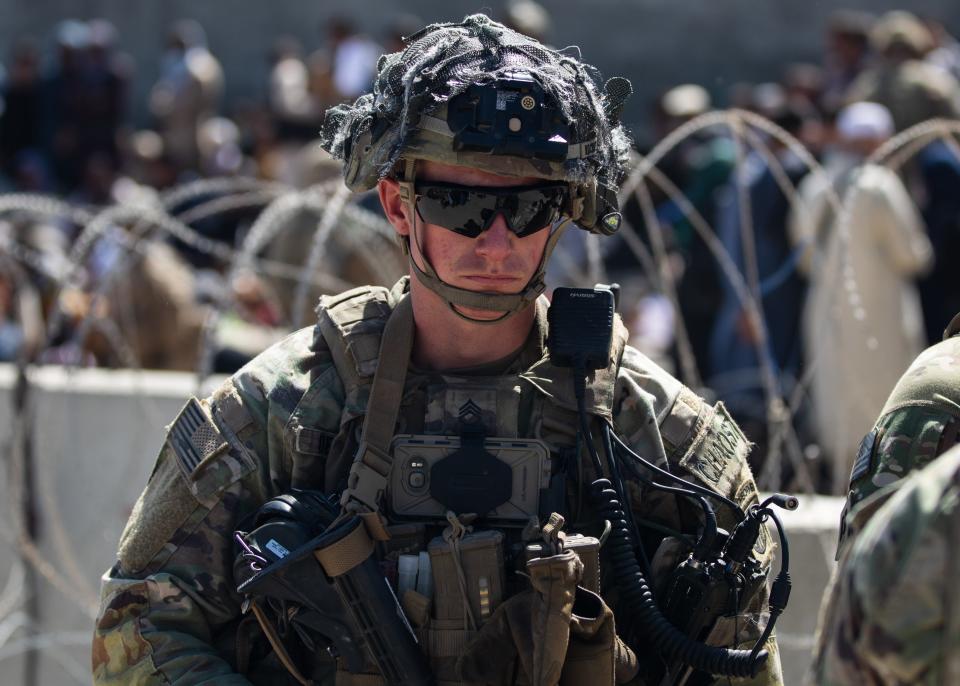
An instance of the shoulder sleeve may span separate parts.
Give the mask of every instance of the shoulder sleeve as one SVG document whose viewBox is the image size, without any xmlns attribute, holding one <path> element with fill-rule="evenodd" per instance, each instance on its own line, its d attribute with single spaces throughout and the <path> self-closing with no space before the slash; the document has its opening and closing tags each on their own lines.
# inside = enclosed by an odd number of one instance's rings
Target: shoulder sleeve
<svg viewBox="0 0 960 686">
<path fill-rule="evenodd" d="M 215 446 L 214 451 L 194 463 L 200 441 L 209 438 L 212 446 L 221 436 L 210 437 L 202 427 L 193 434 L 194 446 L 178 445 L 173 432 L 187 433 L 181 418 L 172 427 L 152 475 L 133 512 L 121 538 L 117 564 L 103 576 L 100 603 L 93 644 L 94 683 L 99 684 L 192 684 L 212 680 L 226 684 L 247 683 L 233 672 L 229 655 L 220 653 L 214 645 L 222 630 L 240 616 L 239 600 L 232 582 L 232 534 L 241 516 L 257 506 L 259 494 L 266 490 L 252 461 L 229 444 Z M 198 408 L 209 418 L 207 405 L 192 399 L 183 412 Z"/>
<path fill-rule="evenodd" d="M 722 404 L 711 406 L 676 379 L 629 345 L 625 351 L 618 380 L 614 413 L 617 428 L 638 451 L 653 462 L 659 460 L 673 469 L 678 467 L 684 478 L 693 478 L 701 484 L 731 498 L 747 503 L 755 501 L 756 487 L 746 459 L 751 445 Z"/>
<path fill-rule="evenodd" d="M 912 472 L 927 465 L 946 448 L 952 446 L 956 442 L 955 438 L 949 445 L 943 445 L 949 437 L 948 429 L 957 422 L 957 418 L 932 404 L 924 403 L 915 405 L 903 406 L 881 417 L 874 429 L 866 435 L 861 445 L 851 473 L 847 502 L 847 515 L 852 516 L 859 505 L 872 495 L 897 482 Z"/>
<path fill-rule="evenodd" d="M 711 406 L 676 379 L 629 345 L 624 354 L 617 385 L 614 419 L 617 429 L 636 451 L 651 461 L 659 454 L 660 466 L 666 466 L 673 473 L 732 499 L 743 508 L 758 501 L 757 489 L 747 461 L 750 444 L 722 405 Z M 743 614 L 736 617 L 718 619 L 708 638 L 712 644 L 750 648 L 762 632 L 762 614 L 766 607 L 768 593 L 765 585 L 760 583 L 760 587 L 748 604 Z M 777 641 L 771 637 L 766 645 L 770 657 L 763 669 L 753 678 L 732 680 L 740 686 L 779 686 L 783 684 Z M 674 508 L 658 497 L 650 497 L 638 510 L 642 516 L 651 516 L 661 522 L 669 522 L 677 516 Z M 773 549 L 769 534 L 764 528 L 752 553 L 768 575 Z M 717 508 L 718 524 L 730 531 L 736 523 L 735 515 L 726 508 Z"/>
<path fill-rule="evenodd" d="M 633 448 L 647 459 L 661 466 L 671 457 L 665 451 L 664 442 L 660 434 L 660 426 L 669 416 L 683 388 L 681 383 L 632 346 L 625 346 L 615 386 L 613 412 L 614 422 L 618 431 Z"/>
<path fill-rule="evenodd" d="M 329 361 L 313 344 L 311 331 L 298 332 L 260 355 L 206 400 L 190 399 L 171 425 L 152 474 L 131 515 L 121 539 L 117 564 L 104 575 L 94 639 L 94 681 L 98 684 L 197 684 L 201 683 L 246 684 L 247 680 L 233 672 L 233 631 L 242 613 L 233 578 L 233 537 L 240 521 L 267 499 L 289 488 L 292 459 L 286 429 L 290 418 L 313 383 L 337 385 L 327 372 Z"/>
<path fill-rule="evenodd" d="M 822 610 L 813 670 L 815 683 L 934 683 L 938 674 L 942 677 L 949 647 L 957 644 L 957 623 L 953 618 L 958 601 L 953 580 L 960 571 L 960 557 L 956 553 L 956 540 L 960 527 L 957 511 L 944 497 L 952 483 L 955 489 L 959 452 L 955 451 L 903 484 L 880 509 L 844 555 Z"/>
</svg>

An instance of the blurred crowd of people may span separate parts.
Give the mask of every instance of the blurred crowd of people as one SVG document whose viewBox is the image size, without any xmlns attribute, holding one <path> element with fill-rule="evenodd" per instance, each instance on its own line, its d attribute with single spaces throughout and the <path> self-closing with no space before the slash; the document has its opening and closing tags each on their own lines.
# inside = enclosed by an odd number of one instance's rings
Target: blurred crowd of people
<svg viewBox="0 0 960 686">
<path fill-rule="evenodd" d="M 902 371 L 960 309 L 960 281 L 951 272 L 950 256 L 960 254 L 960 146 L 955 138 L 934 136 L 903 164 L 863 165 L 895 135 L 932 118 L 960 119 L 960 44 L 937 20 L 894 11 L 878 17 L 838 10 L 826 25 L 820 62 L 789 65 L 779 83 L 735 84 L 718 103 L 703 86 L 685 83 L 662 94 L 651 113 L 653 137 L 637 149 L 647 155 L 672 132 L 713 109 L 734 108 L 759 115 L 786 132 L 787 138 L 750 126 L 741 140 L 721 123 L 694 129 L 657 163 L 658 175 L 647 178 L 656 223 L 634 195 L 623 213 L 653 256 L 662 244 L 667 254 L 654 274 L 619 238 L 605 242 L 603 262 L 609 277 L 624 284 L 624 312 L 637 343 L 725 401 L 762 453 L 777 412 L 797 411 L 805 458 L 822 470 L 821 483 L 839 485 L 849 468 L 833 456 L 856 455 L 856 445 Z M 224 70 L 194 20 L 171 25 L 157 80 L 149 91 L 150 128 L 134 130 L 129 109 L 135 64 L 118 46 L 116 29 L 106 20 L 64 21 L 55 32 L 56 55 L 44 56 L 37 42 L 26 38 L 13 47 L 3 75 L 0 117 L 0 191 L 58 194 L 80 208 L 155 202 L 164 190 L 203 177 L 253 177 L 299 189 L 338 176 L 338 168 L 314 142 L 326 108 L 366 92 L 380 54 L 401 49 L 402 39 L 423 25 L 416 17 L 398 16 L 383 37 L 367 36 L 343 18 L 325 24 L 319 47 L 310 50 L 291 36 L 276 39 L 261 102 L 236 103 L 225 117 Z M 290 310 L 294 288 L 249 274 L 225 283 L 226 262 L 182 243 L 158 241 L 142 244 L 132 270 L 121 239 L 131 225 L 117 225 L 96 242 L 85 261 L 86 280 L 79 292 L 61 292 L 57 277 L 83 224 L 74 217 L 38 222 L 34 215 L 6 214 L 0 229 L 0 248 L 16 246 L 36 264 L 4 258 L 0 271 L 0 358 L 122 366 L 129 357 L 120 354 L 107 326 L 78 339 L 75 327 L 85 320 L 140 323 L 113 336 L 125 339 L 141 366 L 194 369 L 208 305 L 228 296 L 241 320 L 268 336 L 238 336 L 259 345 L 300 318 Z M 234 246 L 269 199 L 190 223 L 201 235 Z M 290 218 L 287 245 L 299 246 L 274 258 L 302 266 L 319 217 L 308 212 Z M 502 19 L 543 40 L 550 24 L 546 11 L 531 0 L 516 0 Z M 98 304 L 88 296 L 123 262 L 131 277 Z M 213 369 L 229 372 L 253 353 L 226 345 Z M 387 278 L 367 264 L 339 277 L 344 284 Z M 55 300 L 66 315 L 63 331 L 45 332 Z M 177 213 L 212 199 L 206 194 L 166 210 Z M 337 255 L 346 271 L 357 267 L 346 245 Z M 587 255 L 570 231 L 564 239 L 571 254 Z M 758 312 L 744 302 L 745 293 L 757 298 Z M 676 300 L 671 299 L 663 279 L 676 285 Z M 811 174 L 810 155 L 826 173 Z M 771 395 L 786 398 L 786 407 L 770 404 Z M 703 235 L 700 220 L 713 229 L 711 241 Z M 725 267 L 717 251 L 732 258 Z"/>
<path fill-rule="evenodd" d="M 0 166 L 3 190 L 58 193 L 79 202 L 103 204 L 113 201 L 111 183 L 124 174 L 149 187 L 161 189 L 202 176 L 241 174 L 287 181 L 290 173 L 275 158 L 274 151 L 289 142 L 304 144 L 316 137 L 326 107 L 356 97 L 368 86 L 378 56 L 386 47 L 358 32 L 344 19 L 330 21 L 320 48 L 308 55 L 294 37 L 278 37 L 271 55 L 265 102 L 233 104 L 229 117 L 224 115 L 224 69 L 209 47 L 201 24 L 191 20 L 178 21 L 169 28 L 157 79 L 148 92 L 149 128 L 133 131 L 130 96 L 136 72 L 132 58 L 117 47 L 117 30 L 105 19 L 86 21 L 66 20 L 55 31 L 55 56 L 43 54 L 36 39 L 22 39 L 12 50 L 3 80 L 0 120 Z M 407 24 L 397 23 L 397 31 L 406 30 Z"/>
<path fill-rule="evenodd" d="M 339 168 L 315 143 L 326 107 L 356 98 L 368 87 L 381 52 L 398 49 L 401 35 L 419 28 L 417 18 L 398 17 L 382 44 L 363 34 L 343 18 L 324 24 L 319 47 L 308 54 L 294 37 L 279 36 L 270 55 L 264 101 L 239 103 L 224 117 L 224 68 L 208 47 L 203 26 L 190 19 L 170 25 L 156 81 L 149 89 L 149 128 L 134 129 L 130 96 L 136 73 L 134 61 L 118 47 L 117 29 L 106 19 L 64 21 L 54 29 L 54 54 L 44 54 L 37 39 L 24 38 L 14 46 L 5 69 L 0 69 L 0 193 L 38 193 L 65 198 L 73 207 L 90 209 L 85 215 L 40 218 L 33 212 L 7 212 L 0 224 L 0 360 L 29 359 L 52 362 L 190 370 L 197 368 L 204 325 L 211 306 L 229 300 L 231 312 L 222 325 L 232 342 L 218 350 L 213 370 L 230 371 L 282 333 L 282 325 L 293 320 L 289 307 L 295 289 L 289 279 L 272 282 L 249 271 L 226 282 L 228 261 L 180 241 L 139 241 L 137 256 L 128 255 L 134 221 L 116 221 L 93 244 L 82 263 L 82 277 L 66 290 L 61 288 L 70 268 L 68 257 L 91 212 L 114 205 L 153 207 L 178 216 L 217 198 L 217 192 L 190 194 L 171 206 L 159 207 L 163 192 L 203 178 L 251 178 L 301 189 L 339 176 Z M 188 222 L 202 237 L 237 247 L 264 206 L 277 195 L 267 193 L 259 203 L 245 203 Z M 288 265 L 301 266 L 318 219 L 315 211 L 289 214 L 284 231 L 296 248 L 287 251 L 275 240 L 269 255 Z M 369 267 L 353 265 L 344 250 L 328 250 L 354 279 L 371 279 Z M 54 306 L 61 314 L 57 330 L 48 330 Z"/>
<path fill-rule="evenodd" d="M 764 454 L 768 429 L 785 410 L 796 410 L 807 459 L 824 471 L 818 478 L 841 491 L 860 439 L 880 410 L 890 388 L 924 346 L 940 339 L 944 327 L 960 309 L 960 281 L 951 270 L 960 246 L 960 148 L 952 136 L 927 136 L 905 163 L 864 164 L 897 134 L 930 119 L 960 119 L 960 44 L 937 21 L 897 10 L 878 17 L 851 11 L 837 11 L 826 26 L 822 62 L 789 65 L 779 83 L 737 84 L 728 93 L 728 106 L 763 116 L 789 135 L 780 137 L 751 127 L 739 141 L 725 124 L 696 129 L 657 164 L 670 184 L 651 183 L 657 227 L 635 199 L 627 206 L 627 218 L 653 246 L 650 230 L 658 229 L 669 253 L 667 272 L 676 285 L 677 304 L 701 382 L 726 403 Z M 666 92 L 655 105 L 656 142 L 713 108 L 709 92 L 697 84 L 684 84 Z M 640 263 L 619 245 L 612 245 L 607 266 L 628 281 Z M 637 321 L 650 321 L 641 308 L 662 306 L 663 297 L 638 299 Z M 678 364 L 682 367 L 677 340 L 654 336 Z M 698 216 L 715 229 L 716 244 L 711 245 L 696 228 Z M 718 248 L 730 255 L 739 278 L 732 278 L 717 258 Z M 656 275 L 640 289 L 663 292 Z M 743 299 L 751 294 L 759 304 L 758 318 Z M 672 184 L 698 215 L 667 191 Z M 811 173 L 810 153 L 825 173 Z M 769 401 L 771 396 L 786 398 L 785 407 Z"/>
</svg>

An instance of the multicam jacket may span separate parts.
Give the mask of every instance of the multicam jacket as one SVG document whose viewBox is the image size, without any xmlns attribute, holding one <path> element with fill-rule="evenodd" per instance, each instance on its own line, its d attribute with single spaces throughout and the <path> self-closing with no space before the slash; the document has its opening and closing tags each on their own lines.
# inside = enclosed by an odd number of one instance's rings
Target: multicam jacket
<svg viewBox="0 0 960 686">
<path fill-rule="evenodd" d="M 863 526 L 873 513 L 893 492 L 892 486 L 912 471 L 922 468 L 959 441 L 960 433 L 960 315 L 945 332 L 945 340 L 927 349 L 916 358 L 893 389 L 873 429 L 863 440 L 851 474 L 850 487 L 841 525 L 840 548 Z"/>
<path fill-rule="evenodd" d="M 122 535 L 116 564 L 104 574 L 93 646 L 93 671 L 95 684 L 279 684 L 289 678 L 267 646 L 250 614 L 245 614 L 233 580 L 233 535 L 238 523 L 268 499 L 296 487 L 335 491 L 342 488 L 357 447 L 384 321 L 406 285 L 403 280 L 391 291 L 366 287 L 320 301 L 320 325 L 298 331 L 258 356 L 207 399 L 189 401 L 171 427 L 154 469 Z M 628 345 L 610 369 L 608 382 L 588 391 L 589 411 L 611 419 L 619 434 L 641 454 L 683 476 L 736 500 L 743 507 L 757 501 L 757 490 L 746 459 L 750 445 L 721 404 L 712 407 Z M 486 382 L 510 376 L 511 382 L 495 393 L 497 431 L 518 437 L 541 438 L 550 446 L 573 445 L 577 407 L 568 383 L 551 383 L 552 368 L 544 351 L 546 322 L 541 309 L 525 348 Z M 442 375 L 410 369 L 397 428 L 398 433 L 442 433 L 445 412 L 430 394 L 438 384 L 450 388 L 477 382 L 477 374 Z M 765 588 L 755 596 L 746 615 L 720 620 L 711 635 L 716 644 L 750 648 L 760 633 L 760 609 L 766 606 Z M 684 529 L 675 499 L 628 484 L 636 516 L 674 530 Z M 782 684 L 776 641 L 771 638 L 767 665 L 755 679 L 731 679 L 729 684 Z M 333 683 L 333 662 L 317 658 L 310 674 L 316 683 Z M 773 545 L 764 531 L 753 553 L 768 570 Z M 735 523 L 721 509 L 718 524 L 730 530 Z"/>
<path fill-rule="evenodd" d="M 903 480 L 845 551 L 838 574 L 823 607 L 831 608 L 822 625 L 810 682 L 822 686 L 856 684 L 860 686 L 940 685 L 960 683 L 960 596 L 957 592 L 960 562 L 960 447 L 955 447 Z"/>
</svg>

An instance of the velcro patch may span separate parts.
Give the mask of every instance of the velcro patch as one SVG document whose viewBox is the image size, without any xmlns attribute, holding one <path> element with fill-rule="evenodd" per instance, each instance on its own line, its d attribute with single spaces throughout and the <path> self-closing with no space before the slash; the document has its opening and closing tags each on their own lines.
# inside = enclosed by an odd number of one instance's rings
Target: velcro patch
<svg viewBox="0 0 960 686">
<path fill-rule="evenodd" d="M 742 469 L 751 445 L 729 415 L 722 403 L 718 403 L 713 414 L 702 433 L 693 443 L 681 461 L 681 465 L 687 469 L 705 485 L 727 496 L 733 493 L 742 476 Z"/>
<path fill-rule="evenodd" d="M 167 439 L 176 457 L 180 467 L 188 479 L 192 479 L 199 466 L 206 460 L 227 448 L 227 443 L 197 399 L 191 397 L 172 424 Z"/>
<path fill-rule="evenodd" d="M 852 468 L 850 479 L 851 486 L 866 474 L 868 473 L 871 467 L 872 459 L 878 433 L 877 429 L 874 429 L 866 435 L 861 442 L 856 459 Z"/>
<path fill-rule="evenodd" d="M 298 452 L 306 454 L 324 456 L 328 453 L 334 439 L 335 435 L 325 431 L 313 429 L 301 426 L 297 426 L 295 432 L 295 448 Z"/>
</svg>

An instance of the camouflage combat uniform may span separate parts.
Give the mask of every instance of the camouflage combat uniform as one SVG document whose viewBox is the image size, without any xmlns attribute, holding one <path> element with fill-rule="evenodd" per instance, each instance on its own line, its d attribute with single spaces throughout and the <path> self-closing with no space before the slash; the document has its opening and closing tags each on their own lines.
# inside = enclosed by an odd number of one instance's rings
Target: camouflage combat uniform
<svg viewBox="0 0 960 686">
<path fill-rule="evenodd" d="M 872 431 L 864 438 L 851 473 L 850 486 L 842 520 L 839 550 L 856 530 L 862 529 L 867 520 L 892 492 L 887 488 L 914 470 L 920 469 L 958 442 L 960 434 L 960 315 L 956 316 L 944 334 L 944 340 L 922 352 L 910 366 L 893 389 Z"/>
<path fill-rule="evenodd" d="M 267 500 L 294 487 L 340 490 L 353 460 L 369 393 L 369 382 L 350 388 L 338 374 L 337 346 L 330 345 L 321 326 L 300 330 L 260 355 L 206 400 L 189 402 L 171 428 L 152 475 L 122 536 L 117 563 L 105 573 L 93 647 L 94 682 L 98 684 L 270 684 L 287 683 L 287 676 L 258 633 L 258 626 L 242 610 L 233 579 L 233 533 L 240 521 Z M 682 476 L 728 496 L 743 506 L 757 501 L 756 487 L 746 460 L 749 444 L 721 404 L 712 407 L 628 345 L 603 392 L 618 433 L 642 454 Z M 463 388 L 479 379 L 516 379 L 506 390 L 508 412 L 497 411 L 498 430 L 520 437 L 542 437 L 549 445 L 572 444 L 577 423 L 570 375 L 551 385 L 545 362 L 543 304 L 525 347 L 512 359 L 475 369 L 440 375 L 410 368 L 397 432 L 440 433 L 445 412 L 434 403 L 430 391 L 438 381 Z M 392 290 L 365 288 L 321 300 L 320 322 L 328 322 L 334 310 L 355 360 L 375 357 L 383 322 L 406 283 L 404 279 Z M 689 513 L 680 513 L 674 498 L 630 484 L 635 512 L 645 520 L 680 531 Z M 767 598 L 765 589 L 756 595 L 746 616 L 719 620 L 712 636 L 723 645 L 751 646 L 759 634 L 758 620 Z M 768 664 L 756 679 L 731 679 L 729 684 L 782 684 L 776 642 L 770 639 Z M 332 683 L 332 664 L 317 657 L 311 676 L 319 683 Z M 764 531 L 753 552 L 768 569 L 773 544 Z M 545 422 L 538 407 L 564 405 L 566 422 Z M 719 524 L 729 530 L 736 522 L 720 507 Z M 584 484 L 592 478 L 589 460 L 581 460 Z M 368 381 L 374 370 L 365 362 L 357 369 Z M 505 398 L 494 395 L 491 405 L 501 411 Z"/>
<path fill-rule="evenodd" d="M 921 526 L 927 527 L 929 518 L 914 520 L 916 503 L 896 506 L 887 503 L 904 489 L 912 472 L 938 473 L 924 467 L 944 462 L 938 458 L 957 444 L 960 425 L 960 313 L 944 331 L 944 340 L 921 353 L 896 384 L 873 430 L 865 436 L 851 474 L 850 489 L 842 517 L 837 556 L 842 562 L 832 577 L 830 589 L 821 606 L 812 677 L 817 684 L 865 683 L 888 684 L 920 683 L 911 679 L 931 679 L 923 683 L 954 683 L 950 681 L 937 681 L 927 658 L 906 653 L 902 660 L 895 660 L 889 645 L 881 650 L 884 639 L 926 641 L 909 622 L 922 615 L 904 615 L 902 625 L 894 621 L 903 608 L 890 611 L 882 602 L 884 598 L 897 592 L 891 561 L 903 557 L 897 572 L 907 604 L 933 622 L 938 615 L 913 601 L 927 598 L 928 591 L 919 586 L 931 578 L 921 569 L 916 575 L 903 573 L 914 561 L 921 566 L 944 551 L 936 548 L 919 550 Z M 918 527 L 901 540 L 895 537 L 899 524 L 884 526 L 893 515 Z M 910 485 L 912 499 L 929 486 Z M 880 540 L 887 548 L 870 551 L 870 545 Z M 915 587 L 902 580 L 921 579 Z M 941 501 L 937 499 L 924 501 L 928 507 Z M 855 632 L 864 638 L 854 641 Z M 924 484 L 933 477 L 923 476 Z"/>
<path fill-rule="evenodd" d="M 811 682 L 823 686 L 854 684 L 858 686 L 942 685 L 960 683 L 960 597 L 956 586 L 960 573 L 960 449 L 956 446 L 902 481 L 845 552 L 839 574 L 824 605 L 832 609 L 821 629 L 820 648 L 815 660 Z"/>
</svg>

